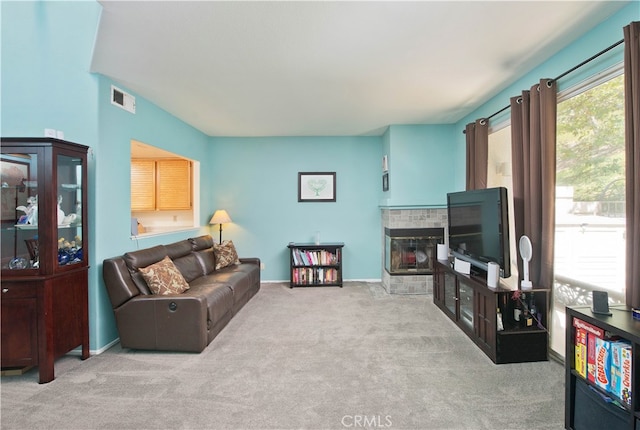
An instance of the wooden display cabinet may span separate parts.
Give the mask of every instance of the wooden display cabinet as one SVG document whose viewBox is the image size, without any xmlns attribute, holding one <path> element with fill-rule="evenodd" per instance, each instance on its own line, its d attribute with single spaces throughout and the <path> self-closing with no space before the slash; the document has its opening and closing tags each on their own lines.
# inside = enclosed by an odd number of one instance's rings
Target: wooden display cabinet
<svg viewBox="0 0 640 430">
<path fill-rule="evenodd" d="M 449 261 L 435 260 L 433 302 L 496 364 L 541 361 L 548 361 L 548 333 L 546 329 L 548 290 L 536 289 L 524 292 L 523 300 L 514 300 L 514 291 L 502 288 L 491 288 L 486 283 L 486 279 L 481 277 L 461 274 L 452 269 Z M 533 307 L 535 304 L 537 319 L 529 318 L 529 324 L 515 320 L 514 313 L 515 309 Z M 498 313 L 500 314 L 502 326 L 498 322 Z"/>
<path fill-rule="evenodd" d="M 54 379 L 54 360 L 77 347 L 81 347 L 81 359 L 89 358 L 88 295 L 87 153 L 89 147 L 53 138 L 1 138 L 1 197 L 2 201 L 1 222 L 1 324 L 0 328 L 1 348 L 0 360 L 3 369 L 39 366 L 39 383 L 46 383 Z"/>
<path fill-rule="evenodd" d="M 342 250 L 344 243 L 323 243 L 319 244 L 301 243 L 289 243 L 288 247 L 290 251 L 290 287 L 329 286 L 343 286 L 342 269 Z"/>
</svg>

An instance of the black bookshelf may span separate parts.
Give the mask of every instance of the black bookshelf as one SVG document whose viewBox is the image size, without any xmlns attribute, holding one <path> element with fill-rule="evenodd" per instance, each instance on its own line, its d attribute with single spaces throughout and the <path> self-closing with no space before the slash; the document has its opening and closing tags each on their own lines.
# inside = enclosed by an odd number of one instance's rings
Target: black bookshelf
<svg viewBox="0 0 640 430">
<path fill-rule="evenodd" d="M 590 306 L 575 306 L 566 308 L 565 403 L 565 429 L 640 429 L 640 403 L 637 399 L 636 394 L 640 388 L 640 376 L 638 368 L 640 361 L 640 321 L 633 319 L 631 309 L 623 305 L 612 305 L 610 309 L 611 315 L 594 314 Z M 595 366 L 590 370 L 589 357 L 591 345 L 587 337 L 581 359 L 576 356 L 576 343 L 582 344 L 576 337 L 578 329 L 584 330 L 587 336 L 613 341 L 627 341 L 631 346 L 631 373 L 630 378 L 631 394 L 627 401 L 619 396 L 613 391 L 605 388 L 595 382 L 595 375 L 592 379 L 588 375 L 592 371 L 596 376 L 598 371 Z M 578 360 L 587 362 L 586 366 L 579 364 Z M 594 355 L 593 360 L 598 360 Z"/>
<path fill-rule="evenodd" d="M 292 243 L 288 244 L 290 263 L 290 287 L 314 287 L 343 286 L 342 269 L 342 250 L 344 246 L 343 242 L 317 244 L 313 243 Z"/>
</svg>

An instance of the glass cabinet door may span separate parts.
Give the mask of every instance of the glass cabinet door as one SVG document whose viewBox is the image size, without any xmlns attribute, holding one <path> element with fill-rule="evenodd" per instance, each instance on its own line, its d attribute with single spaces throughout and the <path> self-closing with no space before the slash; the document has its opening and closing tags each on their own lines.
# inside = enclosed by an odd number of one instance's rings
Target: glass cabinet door
<svg viewBox="0 0 640 430">
<path fill-rule="evenodd" d="M 457 295 L 456 288 L 456 280 L 455 276 L 448 272 L 444 272 L 444 302 L 447 309 L 454 315 L 456 315 L 456 305 L 457 301 L 456 299 Z"/>
<path fill-rule="evenodd" d="M 474 307 L 473 288 L 461 280 L 459 283 L 459 289 L 460 319 L 468 328 L 473 329 L 474 317 Z"/>
<path fill-rule="evenodd" d="M 38 199 L 38 154 L 36 150 L 32 153 L 19 153 L 3 152 L 0 157 L 1 228 L 1 264 L 2 270 L 20 271 L 38 269 L 39 265 L 38 240 L 39 226 Z"/>
<path fill-rule="evenodd" d="M 82 211 L 82 206 L 86 203 L 82 201 L 82 194 L 83 160 L 78 157 L 63 155 L 58 155 L 56 160 L 57 180 L 57 235 L 58 245 L 57 259 L 59 267 L 83 262 Z"/>
</svg>

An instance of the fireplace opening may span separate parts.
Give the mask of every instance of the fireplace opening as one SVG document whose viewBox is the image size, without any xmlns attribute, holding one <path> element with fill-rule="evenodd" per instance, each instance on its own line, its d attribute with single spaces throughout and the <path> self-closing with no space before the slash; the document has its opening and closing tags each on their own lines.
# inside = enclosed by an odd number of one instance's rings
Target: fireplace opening
<svg viewBox="0 0 640 430">
<path fill-rule="evenodd" d="M 437 244 L 444 243 L 444 228 L 421 228 L 395 229 L 385 228 L 385 270 L 391 275 L 422 275 L 433 274 L 433 261 L 436 254 Z"/>
</svg>

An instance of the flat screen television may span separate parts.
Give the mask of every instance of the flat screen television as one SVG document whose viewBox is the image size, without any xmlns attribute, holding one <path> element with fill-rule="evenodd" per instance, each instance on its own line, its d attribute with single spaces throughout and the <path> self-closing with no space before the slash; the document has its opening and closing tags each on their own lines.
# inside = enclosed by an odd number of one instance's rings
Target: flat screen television
<svg viewBox="0 0 640 430">
<path fill-rule="evenodd" d="M 510 257 L 508 206 L 507 189 L 502 187 L 447 193 L 448 228 L 449 247 L 453 255 L 458 258 L 469 262 L 476 273 L 486 273 L 488 269 L 487 263 L 492 262 L 498 263 L 500 267 L 500 276 L 505 279 L 511 276 L 510 267 L 511 263 Z"/>
</svg>

